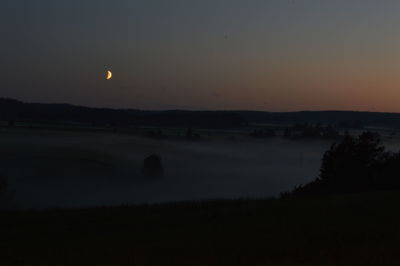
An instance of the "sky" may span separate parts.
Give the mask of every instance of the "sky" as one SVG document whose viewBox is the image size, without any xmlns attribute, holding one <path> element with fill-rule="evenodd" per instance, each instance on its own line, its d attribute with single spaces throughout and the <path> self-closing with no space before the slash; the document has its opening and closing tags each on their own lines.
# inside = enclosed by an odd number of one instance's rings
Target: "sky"
<svg viewBox="0 0 400 266">
<path fill-rule="evenodd" d="M 400 112 L 400 1 L 394 0 L 195 0 L 122 0 L 116 1 L 94 0 L 0 0 L 0 60 L 0 97 L 9 97 L 30 102 L 47 102 L 119 108 L 162 109 L 294 111 L 301 110 L 350 110 Z M 111 80 L 105 80 L 107 70 L 114 72 Z"/>
</svg>

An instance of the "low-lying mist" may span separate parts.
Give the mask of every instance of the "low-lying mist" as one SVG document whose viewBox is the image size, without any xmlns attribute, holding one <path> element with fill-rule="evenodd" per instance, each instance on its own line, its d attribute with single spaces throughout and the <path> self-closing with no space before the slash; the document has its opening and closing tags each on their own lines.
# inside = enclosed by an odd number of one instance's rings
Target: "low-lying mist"
<svg viewBox="0 0 400 266">
<path fill-rule="evenodd" d="M 255 139 L 244 139 L 240 141 L 217 140 L 192 142 L 184 141 L 157 140 L 132 136 L 113 134 L 57 132 L 21 132 L 15 133 L 2 132 L 0 140 L 1 149 L 0 158 L 0 172 L 8 178 L 10 189 L 14 194 L 13 205 L 18 208 L 82 207 L 141 203 L 153 203 L 188 200 L 247 198 L 255 198 L 277 196 L 281 192 L 289 190 L 297 185 L 311 181 L 317 177 L 322 156 L 332 143 L 331 141 L 294 141 L 277 138 L 259 140 Z M 142 171 L 143 159 L 151 154 L 160 154 L 165 173 L 161 178 L 144 177 Z"/>
</svg>

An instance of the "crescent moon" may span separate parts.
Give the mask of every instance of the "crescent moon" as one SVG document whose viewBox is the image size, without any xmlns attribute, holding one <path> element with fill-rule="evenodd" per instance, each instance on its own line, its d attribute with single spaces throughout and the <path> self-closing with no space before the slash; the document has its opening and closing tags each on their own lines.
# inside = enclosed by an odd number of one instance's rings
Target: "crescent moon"
<svg viewBox="0 0 400 266">
<path fill-rule="evenodd" d="M 113 75 L 111 71 L 107 71 L 107 75 L 106 79 L 109 80 L 111 79 Z"/>
</svg>

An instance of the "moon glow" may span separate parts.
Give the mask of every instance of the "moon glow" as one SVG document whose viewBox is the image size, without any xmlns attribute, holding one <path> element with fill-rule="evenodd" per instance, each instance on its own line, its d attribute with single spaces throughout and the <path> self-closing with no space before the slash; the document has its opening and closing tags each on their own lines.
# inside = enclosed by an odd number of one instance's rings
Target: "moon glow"
<svg viewBox="0 0 400 266">
<path fill-rule="evenodd" d="M 109 80 L 111 79 L 113 75 L 111 71 L 107 71 L 107 75 L 106 79 Z"/>
</svg>

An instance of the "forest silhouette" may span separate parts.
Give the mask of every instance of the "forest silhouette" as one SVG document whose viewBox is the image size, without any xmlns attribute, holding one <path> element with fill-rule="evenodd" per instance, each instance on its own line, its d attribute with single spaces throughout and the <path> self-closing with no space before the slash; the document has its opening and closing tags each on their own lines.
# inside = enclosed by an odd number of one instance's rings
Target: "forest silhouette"
<svg viewBox="0 0 400 266">
<path fill-rule="evenodd" d="M 281 194 L 283 197 L 311 195 L 335 194 L 400 189 L 400 179 L 398 175 L 400 171 L 400 152 L 395 152 L 387 151 L 381 142 L 379 134 L 370 132 L 364 132 L 360 136 L 355 137 L 346 134 L 339 143 L 334 143 L 324 155 L 322 161 L 319 177 L 315 180 L 307 184 L 296 187 L 293 191 Z"/>
</svg>

